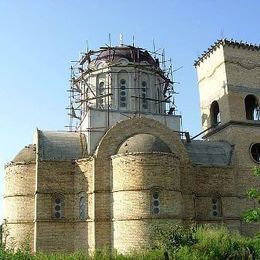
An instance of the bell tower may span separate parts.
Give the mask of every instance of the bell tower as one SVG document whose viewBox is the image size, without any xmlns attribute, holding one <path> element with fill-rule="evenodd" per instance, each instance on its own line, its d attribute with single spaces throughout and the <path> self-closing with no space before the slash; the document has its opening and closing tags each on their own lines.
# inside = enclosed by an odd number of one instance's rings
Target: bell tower
<svg viewBox="0 0 260 260">
<path fill-rule="evenodd" d="M 259 112 L 260 90 L 260 46 L 224 39 L 214 43 L 194 64 L 197 70 L 200 95 L 200 101 L 202 126 L 205 131 L 204 138 L 210 140 L 227 141 L 239 148 L 236 152 L 240 162 L 248 163 L 253 161 L 259 163 L 254 157 L 253 147 L 256 143 L 258 148 L 255 153 L 259 153 L 260 158 L 260 116 Z"/>
</svg>

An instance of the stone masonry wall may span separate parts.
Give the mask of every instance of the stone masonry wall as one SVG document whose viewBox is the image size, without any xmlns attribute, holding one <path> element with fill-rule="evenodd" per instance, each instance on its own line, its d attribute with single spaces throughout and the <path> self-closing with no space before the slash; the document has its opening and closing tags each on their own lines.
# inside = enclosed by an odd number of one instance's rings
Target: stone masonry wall
<svg viewBox="0 0 260 260">
<path fill-rule="evenodd" d="M 136 134 L 143 133 L 150 134 L 160 138 L 170 149 L 175 154 L 180 157 L 180 165 L 184 164 L 188 162 L 188 156 L 186 151 L 177 134 L 172 132 L 172 131 L 160 123 L 154 120 L 145 118 L 130 118 L 132 119 L 122 121 L 110 128 L 101 140 L 95 154 L 96 159 L 95 162 L 95 182 L 94 180 L 95 190 L 94 192 L 95 196 L 95 228 L 96 248 L 107 246 L 111 246 L 112 226 L 111 227 L 112 215 L 112 208 L 107 205 L 113 205 L 111 193 L 113 170 L 112 165 L 111 156 L 116 155 L 120 145 L 128 138 Z"/>
<path fill-rule="evenodd" d="M 149 234 L 152 227 L 149 225 L 151 219 L 160 219 L 161 224 L 169 219 L 181 221 L 182 203 L 180 188 L 179 158 L 172 154 L 160 153 L 136 153 L 138 154 L 117 155 L 112 157 L 113 171 L 113 239 L 113 247 L 121 252 L 128 251 L 132 249 L 136 249 L 149 244 Z M 152 214 L 152 195 L 154 190 L 159 191 L 160 207 L 160 214 Z"/>
<path fill-rule="evenodd" d="M 69 161 L 40 161 L 38 165 L 37 184 L 37 205 L 36 232 L 36 251 L 44 251 L 48 252 L 61 251 L 88 250 L 88 223 L 93 221 L 92 215 L 93 217 L 93 196 L 91 192 L 93 169 L 93 160 L 90 158 L 79 162 Z M 64 197 L 64 217 L 60 219 L 56 219 L 52 217 L 53 204 L 53 197 L 56 194 L 62 194 Z M 87 199 L 87 220 L 80 220 L 79 215 L 79 201 L 81 196 L 85 196 Z"/>
<path fill-rule="evenodd" d="M 7 226 L 4 227 L 5 231 L 4 238 L 6 241 L 7 247 L 10 247 L 16 249 L 28 243 L 33 249 L 34 220 L 34 212 L 35 202 L 34 198 L 35 184 L 35 163 L 26 164 L 24 163 L 13 163 L 6 168 L 5 180 L 4 195 L 4 218 L 7 222 Z"/>
</svg>

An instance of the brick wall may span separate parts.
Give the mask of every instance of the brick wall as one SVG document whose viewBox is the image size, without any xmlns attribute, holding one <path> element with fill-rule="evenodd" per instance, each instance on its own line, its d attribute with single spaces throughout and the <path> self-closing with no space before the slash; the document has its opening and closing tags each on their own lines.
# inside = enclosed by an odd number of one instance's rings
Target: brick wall
<svg viewBox="0 0 260 260">
<path fill-rule="evenodd" d="M 6 238 L 7 247 L 10 247 L 16 249 L 23 245 L 28 244 L 33 248 L 34 219 L 34 207 L 35 203 L 34 199 L 35 181 L 35 163 L 31 163 L 27 164 L 23 163 L 13 163 L 6 168 L 5 176 L 4 197 L 4 217 L 7 221 L 7 226 L 4 227 L 5 232 L 4 239 Z"/>
</svg>

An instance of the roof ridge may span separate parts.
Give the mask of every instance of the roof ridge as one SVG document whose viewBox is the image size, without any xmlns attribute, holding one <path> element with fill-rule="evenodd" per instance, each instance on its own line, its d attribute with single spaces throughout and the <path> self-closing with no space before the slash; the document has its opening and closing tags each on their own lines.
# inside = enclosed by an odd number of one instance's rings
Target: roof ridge
<svg viewBox="0 0 260 260">
<path fill-rule="evenodd" d="M 210 54 L 214 52 L 215 50 L 221 46 L 225 46 L 226 45 L 231 46 L 234 48 L 236 47 L 251 50 L 260 50 L 260 44 L 256 44 L 240 41 L 235 40 L 232 38 L 230 39 L 224 38 L 216 41 L 205 51 L 194 61 L 194 65 L 195 67 L 199 65 L 203 60 L 210 56 Z"/>
</svg>

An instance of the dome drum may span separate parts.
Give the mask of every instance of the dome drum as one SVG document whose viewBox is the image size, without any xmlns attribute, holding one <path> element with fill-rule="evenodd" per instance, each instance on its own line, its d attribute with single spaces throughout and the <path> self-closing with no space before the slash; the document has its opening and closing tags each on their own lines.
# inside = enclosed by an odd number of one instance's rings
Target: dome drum
<svg viewBox="0 0 260 260">
<path fill-rule="evenodd" d="M 112 156 L 113 174 L 113 191 L 126 190 L 131 190 L 148 189 L 154 186 L 159 186 L 165 189 L 178 190 L 180 189 L 180 172 L 179 165 L 180 163 L 178 158 L 172 154 L 160 153 L 132 153 L 134 154 L 118 155 Z"/>
</svg>

